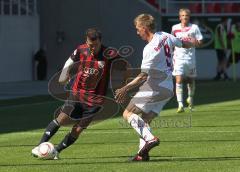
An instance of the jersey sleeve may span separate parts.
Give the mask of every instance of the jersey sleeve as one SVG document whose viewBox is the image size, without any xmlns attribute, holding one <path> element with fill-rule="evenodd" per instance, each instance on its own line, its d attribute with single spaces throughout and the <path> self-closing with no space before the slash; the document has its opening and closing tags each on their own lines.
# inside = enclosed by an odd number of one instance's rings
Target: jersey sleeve
<svg viewBox="0 0 240 172">
<path fill-rule="evenodd" d="M 198 40 L 202 40 L 203 38 L 203 37 L 198 26 L 196 24 L 196 32 L 195 30 L 196 36 L 197 41 Z"/>
<path fill-rule="evenodd" d="M 72 54 L 71 54 L 70 58 L 75 62 L 79 61 L 79 50 L 77 49 L 76 48 Z"/>
<path fill-rule="evenodd" d="M 183 45 L 182 40 L 172 35 L 169 35 L 171 41 L 173 45 L 174 46 L 178 47 L 182 47 Z"/>
<path fill-rule="evenodd" d="M 154 56 L 149 52 L 151 51 L 147 51 L 149 50 L 145 48 L 143 52 L 143 58 L 141 66 L 141 72 L 146 73 L 148 73 L 152 65 L 153 60 Z"/>
</svg>

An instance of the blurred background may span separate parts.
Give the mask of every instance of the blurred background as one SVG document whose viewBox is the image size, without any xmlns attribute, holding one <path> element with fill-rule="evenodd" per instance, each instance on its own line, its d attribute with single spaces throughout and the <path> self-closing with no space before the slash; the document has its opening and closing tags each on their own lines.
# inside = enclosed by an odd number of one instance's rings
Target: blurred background
<svg viewBox="0 0 240 172">
<path fill-rule="evenodd" d="M 46 86 L 48 81 L 57 71 L 61 70 L 65 61 L 74 50 L 78 44 L 83 43 L 85 30 L 90 27 L 97 27 L 103 32 L 103 43 L 108 46 L 114 47 L 118 49 L 125 44 L 133 47 L 134 53 L 126 59 L 135 67 L 140 65 L 142 57 L 142 50 L 145 44 L 137 35 L 133 24 L 133 20 L 139 13 L 150 13 L 156 17 L 159 29 L 167 32 L 171 32 L 171 25 L 179 23 L 178 16 L 178 12 L 179 8 L 188 8 L 192 11 L 191 18 L 191 22 L 198 24 L 204 37 L 204 46 L 196 50 L 198 78 L 200 80 L 212 80 L 216 74 L 217 57 L 214 47 L 214 32 L 216 25 L 220 23 L 224 17 L 228 19 L 227 31 L 230 35 L 232 25 L 240 21 L 240 0 L 234 0 L 230 1 L 222 0 L 193 0 L 191 1 L 177 0 L 81 0 L 0 0 L 0 56 L 1 60 L 0 67 L 0 87 L 2 91 L 1 97 L 9 96 L 3 88 L 18 88 L 24 92 L 22 88 L 29 87 L 35 90 L 39 93 L 47 93 L 46 87 L 43 89 L 42 85 Z M 240 78 L 240 70 L 239 63 L 227 69 L 228 74 L 231 78 L 235 77 Z M 14 82 L 23 82 L 27 85 L 23 85 L 15 86 Z M 33 85 L 35 80 L 42 80 L 37 84 Z"/>
</svg>

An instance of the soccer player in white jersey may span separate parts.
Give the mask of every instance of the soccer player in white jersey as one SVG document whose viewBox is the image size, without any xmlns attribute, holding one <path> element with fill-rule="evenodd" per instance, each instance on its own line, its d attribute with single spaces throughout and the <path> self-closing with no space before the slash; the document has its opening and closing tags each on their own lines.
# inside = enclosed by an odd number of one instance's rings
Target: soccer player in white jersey
<svg viewBox="0 0 240 172">
<path fill-rule="evenodd" d="M 195 85 L 196 69 L 195 48 L 188 48 L 190 49 L 176 47 L 174 51 L 173 62 L 174 66 L 173 75 L 175 76 L 176 80 L 176 94 L 178 103 L 178 107 L 177 112 L 178 113 L 184 112 L 183 95 L 183 83 L 185 80 L 187 84 L 188 94 L 187 103 L 190 110 L 194 109 L 193 108 L 193 98 L 195 91 Z M 179 18 L 181 22 L 181 23 L 172 26 L 172 30 L 171 33 L 178 38 L 182 40 L 188 40 L 190 36 L 191 38 L 196 38 L 196 46 L 199 47 L 202 43 L 203 36 L 202 35 L 200 31 L 198 26 L 195 24 L 191 24 L 190 21 L 190 10 L 188 9 L 180 9 L 179 12 Z"/>
<path fill-rule="evenodd" d="M 163 107 L 173 95 L 172 66 L 172 59 L 173 49 L 175 46 L 182 47 L 191 47 L 195 45 L 195 41 L 194 39 L 186 41 L 183 41 L 177 38 L 172 35 L 165 32 L 155 32 L 155 21 L 153 17 L 149 14 L 141 14 L 135 18 L 134 23 L 138 34 L 142 39 L 148 43 L 145 47 L 143 51 L 143 58 L 141 68 L 141 73 L 135 78 L 125 86 L 121 88 L 116 90 L 115 94 L 116 101 L 119 103 L 123 103 L 129 91 L 136 87 L 140 85 L 139 90 L 134 96 L 123 113 L 124 120 L 125 118 L 131 126 L 140 136 L 140 141 L 139 150 L 137 154 L 130 160 L 135 161 L 149 161 L 149 151 L 155 146 L 159 145 L 159 139 L 152 134 L 149 125 L 154 117 L 158 116 Z M 141 113 L 141 117 L 139 116 Z"/>
</svg>

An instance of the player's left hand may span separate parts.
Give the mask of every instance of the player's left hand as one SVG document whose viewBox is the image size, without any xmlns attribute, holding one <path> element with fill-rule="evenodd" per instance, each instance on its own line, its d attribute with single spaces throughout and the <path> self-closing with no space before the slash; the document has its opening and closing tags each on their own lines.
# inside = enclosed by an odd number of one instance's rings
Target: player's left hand
<svg viewBox="0 0 240 172">
<path fill-rule="evenodd" d="M 197 39 L 193 38 L 191 38 L 191 41 L 195 47 L 198 47 L 199 45 L 199 41 Z"/>
<path fill-rule="evenodd" d="M 201 41 L 200 41 L 195 38 L 190 37 L 189 39 L 189 43 L 190 41 L 192 43 L 194 47 L 199 47 L 201 45 Z"/>
<path fill-rule="evenodd" d="M 122 87 L 122 88 L 116 90 L 115 92 L 115 96 L 116 102 L 121 104 L 125 102 L 127 94 L 127 88 L 126 87 Z"/>
</svg>

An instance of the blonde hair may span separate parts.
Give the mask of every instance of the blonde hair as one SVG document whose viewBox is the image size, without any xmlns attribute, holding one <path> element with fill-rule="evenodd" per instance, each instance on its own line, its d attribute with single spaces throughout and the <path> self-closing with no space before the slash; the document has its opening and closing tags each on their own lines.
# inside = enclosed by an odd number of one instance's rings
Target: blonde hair
<svg viewBox="0 0 240 172">
<path fill-rule="evenodd" d="M 153 16 L 149 14 L 141 14 L 137 16 L 134 20 L 134 25 L 136 26 L 138 22 L 141 26 L 143 26 L 147 28 L 152 32 L 156 31 L 155 30 L 155 20 Z"/>
<path fill-rule="evenodd" d="M 189 9 L 185 8 L 181 8 L 179 11 L 179 16 L 180 14 L 180 13 L 184 11 L 185 12 L 190 15 L 191 15 L 191 11 Z"/>
</svg>

